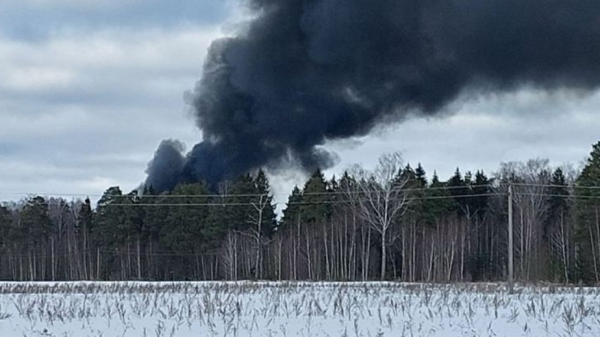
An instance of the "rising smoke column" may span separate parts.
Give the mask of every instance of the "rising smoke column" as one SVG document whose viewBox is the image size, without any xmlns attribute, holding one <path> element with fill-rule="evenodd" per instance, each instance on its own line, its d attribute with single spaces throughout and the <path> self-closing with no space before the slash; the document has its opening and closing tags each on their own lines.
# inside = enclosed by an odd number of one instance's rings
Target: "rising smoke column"
<svg viewBox="0 0 600 337">
<path fill-rule="evenodd" d="M 432 116 L 462 94 L 516 90 L 525 85 L 548 90 L 575 89 L 592 90 L 600 84 L 600 1 L 593 0 L 245 0 L 246 4 L 256 16 L 238 36 L 213 41 L 204 65 L 202 79 L 198 82 L 190 101 L 204 139 L 185 155 L 177 142 L 163 141 L 149 165 L 147 183 L 160 191 L 172 189 L 177 182 L 204 180 L 215 183 L 264 166 L 275 167 L 291 160 L 304 170 L 328 166 L 332 162 L 330 154 L 316 148 L 327 140 L 364 135 L 385 118 L 401 118 L 410 111 Z"/>
</svg>

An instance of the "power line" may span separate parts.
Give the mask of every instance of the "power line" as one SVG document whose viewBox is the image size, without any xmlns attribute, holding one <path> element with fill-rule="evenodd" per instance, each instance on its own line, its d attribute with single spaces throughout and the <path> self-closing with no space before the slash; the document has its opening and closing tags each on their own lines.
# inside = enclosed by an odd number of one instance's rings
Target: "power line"
<svg viewBox="0 0 600 337">
<path fill-rule="evenodd" d="M 148 195 L 137 195 L 125 194 L 112 196 L 112 198 L 194 198 L 223 198 L 246 197 L 257 197 L 264 196 L 264 193 L 247 193 L 245 194 L 204 194 L 180 195 L 170 194 Z M 422 187 L 418 188 L 402 188 L 398 190 L 411 192 L 422 191 L 447 190 L 467 189 L 486 188 L 494 188 L 495 186 L 491 184 L 483 184 L 479 185 L 451 186 Z M 100 195 L 96 194 L 79 194 L 57 193 L 41 193 L 19 192 L 2 192 L 3 194 L 16 195 L 41 196 L 70 196 L 79 197 L 88 196 L 101 197 L 105 194 Z M 306 192 L 300 194 L 303 196 L 337 195 L 358 194 L 366 194 L 362 191 L 355 190 L 351 191 L 338 191 L 316 192 Z"/>
<path fill-rule="evenodd" d="M 99 207 L 199 207 L 203 206 L 210 207 L 249 206 L 255 205 L 255 203 L 247 202 L 232 202 L 220 203 L 217 202 L 213 203 L 183 203 L 179 204 L 175 203 L 117 203 L 108 203 Z M 409 197 L 404 200 L 408 202 L 420 200 L 432 200 L 455 199 L 472 198 L 498 196 L 504 196 L 508 193 L 486 193 L 484 194 L 463 195 L 449 196 Z M 304 205 L 313 205 L 330 204 L 334 205 L 339 204 L 350 204 L 353 202 L 360 202 L 360 200 L 352 199 L 348 199 L 344 200 L 323 200 L 310 202 L 306 201 L 300 202 L 274 203 L 270 205 L 277 206 Z M 578 196 L 570 195 L 526 193 L 512 192 L 516 196 L 528 196 L 551 197 L 558 197 L 574 199 L 596 200 L 600 200 L 600 196 Z M 397 199 L 404 199 L 402 198 L 394 198 Z"/>
<path fill-rule="evenodd" d="M 240 206 L 250 206 L 256 204 L 249 201 L 223 201 L 232 198 L 257 197 L 272 197 L 272 195 L 256 193 L 252 194 L 226 194 L 220 195 L 216 194 L 194 195 L 149 195 L 145 196 L 131 195 L 124 195 L 114 196 L 114 201 L 123 198 L 133 198 L 139 200 L 143 200 L 147 198 L 174 199 L 183 199 L 184 203 L 163 202 L 151 203 L 141 203 L 137 202 L 127 203 L 110 202 L 97 205 L 101 207 L 111 206 L 130 207 L 198 207 L 202 206 L 213 207 Z M 395 193 L 406 193 L 422 191 L 432 191 L 441 190 L 446 191 L 473 190 L 485 188 L 491 192 L 480 194 L 460 194 L 437 196 L 407 196 L 403 194 L 400 198 L 407 200 L 405 201 L 456 199 L 507 195 L 505 193 L 493 192 L 508 184 L 497 185 L 488 184 L 480 185 L 448 186 L 398 189 Z M 361 201 L 361 196 L 376 195 L 382 193 L 381 191 L 355 191 L 306 192 L 299 196 L 321 196 L 336 197 L 335 200 L 328 200 L 269 203 L 274 206 L 291 205 L 341 204 L 347 204 Z M 562 194 L 523 192 L 514 191 L 514 194 L 524 196 L 557 197 L 580 199 L 600 199 L 600 196 L 585 196 L 569 194 Z M 572 185 L 568 186 L 545 184 L 516 183 L 511 185 L 526 187 L 566 188 L 577 187 Z M 206 199 L 213 198 L 214 202 L 186 202 L 195 199 Z M 600 186 L 579 186 L 577 188 L 600 189 Z M 355 195 L 357 198 L 349 198 L 337 199 L 338 195 L 349 196 Z M 52 200 L 45 200 L 40 204 L 51 204 Z"/>
<path fill-rule="evenodd" d="M 541 194 L 535 193 L 518 193 L 516 192 L 513 194 L 518 195 L 532 196 L 549 197 L 557 197 L 573 199 L 577 200 L 578 199 L 596 199 L 600 200 L 600 195 L 596 196 L 589 196 L 573 195 L 569 194 L 569 195 L 560 194 L 556 194 L 540 193 Z"/>
<path fill-rule="evenodd" d="M 163 198 L 167 199 L 188 198 L 220 198 L 222 199 L 233 198 L 258 197 L 266 195 L 263 193 L 246 193 L 242 194 L 203 194 L 181 195 L 169 194 L 149 195 L 125 194 L 112 196 L 113 199 L 124 198 Z M 414 188 L 403 188 L 398 190 L 409 192 L 444 190 L 467 190 L 483 188 L 489 188 L 491 189 L 504 187 L 509 185 L 509 183 L 500 183 L 501 184 L 487 184 L 475 185 L 453 186 L 442 186 Z M 20 192 L 8 191 L 1 194 L 13 195 L 34 196 L 81 197 L 101 197 L 105 194 L 88 194 L 66 193 L 58 193 L 44 192 L 40 193 L 28 192 Z M 579 189 L 600 190 L 600 186 L 561 185 L 549 184 L 527 183 L 510 183 L 512 186 L 529 187 L 562 188 L 567 189 Z M 358 195 L 372 193 L 378 193 L 377 191 L 369 192 L 355 190 L 350 191 L 337 191 L 315 192 L 305 192 L 300 194 L 303 196 L 340 195 Z"/>
<path fill-rule="evenodd" d="M 583 189 L 600 190 L 600 186 L 591 186 L 569 185 L 563 185 L 547 184 L 525 183 L 512 183 L 513 186 L 534 187 L 538 187 L 557 188 L 561 188 L 568 189 L 572 188 L 577 189 Z"/>
<path fill-rule="evenodd" d="M 147 203 L 135 203 L 129 204 L 109 203 L 102 206 L 112 206 L 135 207 L 184 207 L 205 206 L 214 207 L 237 206 L 250 206 L 256 204 L 247 202 L 245 203 L 187 203 L 183 204 L 163 203 L 155 203 L 151 204 Z M 399 199 L 403 199 L 406 201 L 426 200 L 445 199 L 470 198 L 479 197 L 488 197 L 496 195 L 506 195 L 506 193 L 487 193 L 485 194 L 462 195 L 452 196 L 440 196 L 418 197 L 399 197 L 393 198 L 394 200 Z M 308 205 L 331 204 L 348 204 L 359 200 L 354 199 L 349 199 L 345 200 L 324 200 L 309 202 L 272 203 L 271 205 L 277 206 L 278 205 Z"/>
</svg>

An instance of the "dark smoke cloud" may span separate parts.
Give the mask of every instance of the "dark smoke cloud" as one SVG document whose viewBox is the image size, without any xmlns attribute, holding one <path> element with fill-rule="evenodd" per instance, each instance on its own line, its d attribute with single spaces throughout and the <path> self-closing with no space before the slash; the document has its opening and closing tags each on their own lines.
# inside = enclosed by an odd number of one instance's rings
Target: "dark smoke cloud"
<svg viewBox="0 0 600 337">
<path fill-rule="evenodd" d="M 163 140 L 157 150 L 154 158 L 149 164 L 146 172 L 148 175 L 146 185 L 158 191 L 163 191 L 172 189 L 176 184 L 184 180 L 183 172 L 186 162 L 183 152 L 185 151 L 185 146 L 180 142 L 176 140 Z"/>
<path fill-rule="evenodd" d="M 390 117 L 401 118 L 409 111 L 431 116 L 459 96 L 473 92 L 514 90 L 524 85 L 550 90 L 596 88 L 600 82 L 600 0 L 308 0 L 247 0 L 247 4 L 257 15 L 240 36 L 215 41 L 209 51 L 203 74 L 190 98 L 199 127 L 203 132 L 203 141 L 185 156 L 176 142 L 164 142 L 148 167 L 148 182 L 160 190 L 171 189 L 177 182 L 201 180 L 217 182 L 263 166 L 275 167 L 293 161 L 306 170 L 331 165 L 331 156 L 317 148 L 327 140 L 365 135 L 379 122 Z"/>
</svg>

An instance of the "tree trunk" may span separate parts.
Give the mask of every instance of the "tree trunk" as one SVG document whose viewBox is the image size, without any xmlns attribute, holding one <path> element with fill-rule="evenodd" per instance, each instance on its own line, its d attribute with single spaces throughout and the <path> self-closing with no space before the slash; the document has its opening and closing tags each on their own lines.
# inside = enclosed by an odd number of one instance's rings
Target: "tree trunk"
<svg viewBox="0 0 600 337">
<path fill-rule="evenodd" d="M 386 256 L 387 258 L 386 251 L 387 245 L 386 238 L 387 228 L 383 228 L 382 233 L 381 231 L 382 238 L 381 259 L 381 281 L 385 280 L 386 276 Z"/>
</svg>

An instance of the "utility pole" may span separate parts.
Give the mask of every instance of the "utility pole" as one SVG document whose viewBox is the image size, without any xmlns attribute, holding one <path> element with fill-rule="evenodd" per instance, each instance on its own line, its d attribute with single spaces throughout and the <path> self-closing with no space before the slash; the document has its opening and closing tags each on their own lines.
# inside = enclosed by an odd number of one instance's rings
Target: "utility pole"
<svg viewBox="0 0 600 337">
<path fill-rule="evenodd" d="M 514 245 L 513 238 L 513 187 L 509 182 L 508 189 L 508 274 L 509 290 L 511 294 L 513 290 L 514 275 L 513 252 Z"/>
</svg>

